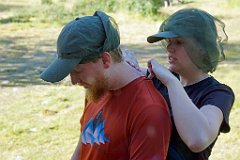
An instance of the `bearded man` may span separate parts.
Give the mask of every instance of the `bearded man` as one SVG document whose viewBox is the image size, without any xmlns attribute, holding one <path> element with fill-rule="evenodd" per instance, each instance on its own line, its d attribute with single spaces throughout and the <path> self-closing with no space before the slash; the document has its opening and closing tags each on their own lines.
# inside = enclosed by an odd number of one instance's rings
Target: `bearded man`
<svg viewBox="0 0 240 160">
<path fill-rule="evenodd" d="M 58 56 L 41 75 L 42 79 L 49 82 L 56 82 L 60 81 L 70 74 L 72 84 L 83 86 L 86 90 L 86 102 L 83 114 L 80 121 L 81 125 L 81 135 L 75 151 L 72 156 L 72 160 L 153 160 L 162 160 L 166 159 L 167 151 L 171 133 L 171 123 L 170 116 L 166 101 L 155 88 L 151 80 L 146 78 L 124 60 L 120 47 L 120 38 L 117 25 L 113 18 L 98 10 L 93 16 L 88 16 L 77 18 L 66 25 L 62 30 L 57 41 L 57 50 Z"/>
</svg>

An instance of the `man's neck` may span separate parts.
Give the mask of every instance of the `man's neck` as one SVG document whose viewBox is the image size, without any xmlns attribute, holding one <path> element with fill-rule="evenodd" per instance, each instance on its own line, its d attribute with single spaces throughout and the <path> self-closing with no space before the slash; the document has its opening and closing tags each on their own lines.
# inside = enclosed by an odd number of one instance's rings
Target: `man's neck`
<svg viewBox="0 0 240 160">
<path fill-rule="evenodd" d="M 125 62 L 120 62 L 122 63 L 118 63 L 114 64 L 114 68 L 112 69 L 111 74 L 110 81 L 111 85 L 110 89 L 112 90 L 116 90 L 122 88 L 134 80 L 142 76 L 144 76 L 143 74 L 135 69 Z"/>
</svg>

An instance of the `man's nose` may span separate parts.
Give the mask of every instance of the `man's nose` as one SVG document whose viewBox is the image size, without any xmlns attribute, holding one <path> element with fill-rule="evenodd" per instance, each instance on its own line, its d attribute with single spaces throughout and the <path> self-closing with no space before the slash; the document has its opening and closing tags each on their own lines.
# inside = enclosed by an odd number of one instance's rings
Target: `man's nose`
<svg viewBox="0 0 240 160">
<path fill-rule="evenodd" d="M 74 85 L 82 82 L 80 78 L 80 77 L 73 73 L 70 73 L 71 83 Z"/>
</svg>

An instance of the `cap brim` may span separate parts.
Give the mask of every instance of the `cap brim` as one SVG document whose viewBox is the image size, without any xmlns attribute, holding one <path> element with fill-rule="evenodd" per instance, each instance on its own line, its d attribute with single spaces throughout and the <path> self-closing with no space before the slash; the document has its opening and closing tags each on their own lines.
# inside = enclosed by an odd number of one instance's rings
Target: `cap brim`
<svg viewBox="0 0 240 160">
<path fill-rule="evenodd" d="M 63 59 L 59 57 L 57 57 L 47 68 L 46 70 L 41 73 L 40 78 L 44 80 L 45 81 L 55 83 L 53 82 L 58 82 L 64 79 L 74 68 L 79 63 L 81 59 Z"/>
<path fill-rule="evenodd" d="M 163 31 L 165 32 L 161 32 L 157 34 L 155 34 L 153 35 L 148 37 L 147 40 L 149 43 L 153 43 L 159 41 L 163 39 L 170 38 L 174 38 L 178 37 L 178 35 L 171 31 Z"/>
</svg>

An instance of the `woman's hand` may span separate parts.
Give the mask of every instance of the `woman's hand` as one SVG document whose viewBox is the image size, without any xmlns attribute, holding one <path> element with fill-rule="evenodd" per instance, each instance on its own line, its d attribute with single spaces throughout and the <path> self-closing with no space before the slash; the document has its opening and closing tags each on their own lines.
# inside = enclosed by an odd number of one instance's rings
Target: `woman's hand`
<svg viewBox="0 0 240 160">
<path fill-rule="evenodd" d="M 133 54 L 135 53 L 127 49 L 122 49 L 122 51 L 124 59 L 127 63 L 138 71 L 141 72 L 140 66 L 139 65 L 135 54 Z"/>
<path fill-rule="evenodd" d="M 148 77 L 149 78 L 153 78 L 155 75 L 166 87 L 168 83 L 172 80 L 177 79 L 167 68 L 162 65 L 158 63 L 156 59 L 150 59 L 148 62 L 148 70 L 150 73 Z"/>
</svg>

